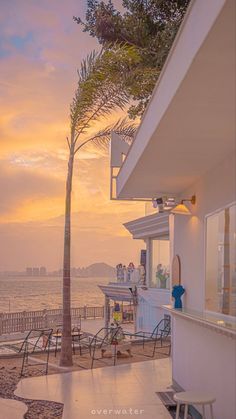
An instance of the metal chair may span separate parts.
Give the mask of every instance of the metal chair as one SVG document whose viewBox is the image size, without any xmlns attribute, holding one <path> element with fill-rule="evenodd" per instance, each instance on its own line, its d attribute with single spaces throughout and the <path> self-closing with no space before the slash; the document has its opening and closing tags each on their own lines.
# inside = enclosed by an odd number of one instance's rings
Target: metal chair
<svg viewBox="0 0 236 419">
<path fill-rule="evenodd" d="M 127 331 L 124 331 L 124 335 L 134 339 L 134 343 L 141 343 L 144 351 L 145 347 L 145 342 L 154 342 L 152 354 L 143 354 L 144 356 L 149 357 L 154 357 L 155 353 L 158 348 L 163 348 L 168 347 L 168 356 L 170 355 L 171 347 L 170 334 L 171 336 L 171 325 L 170 318 L 163 318 L 155 327 L 152 332 L 139 331 L 135 333 L 131 333 Z M 157 346 L 160 341 L 160 347 Z"/>
<path fill-rule="evenodd" d="M 24 340 L 19 350 L 19 353 L 23 353 L 22 366 L 20 375 L 23 376 L 25 368 L 32 366 L 41 365 L 45 365 L 45 374 L 49 373 L 48 372 L 48 365 L 50 349 L 51 337 L 53 329 L 31 329 Z M 29 365 L 29 356 L 38 353 L 42 353 L 42 352 L 46 353 L 46 362 L 35 362 Z"/>
<path fill-rule="evenodd" d="M 117 351 L 118 337 L 122 329 L 119 326 L 115 328 L 113 327 L 107 327 L 102 328 L 98 331 L 96 335 L 93 336 L 90 342 L 90 347 L 89 349 L 92 360 L 91 365 L 91 370 L 93 367 L 95 359 L 96 360 L 101 360 L 104 358 L 103 355 L 104 351 L 108 348 L 113 349 L 112 359 L 113 358 L 114 360 L 112 365 L 116 365 L 117 355 Z M 97 350 L 101 351 L 101 355 L 100 357 L 96 357 L 96 352 Z"/>
</svg>

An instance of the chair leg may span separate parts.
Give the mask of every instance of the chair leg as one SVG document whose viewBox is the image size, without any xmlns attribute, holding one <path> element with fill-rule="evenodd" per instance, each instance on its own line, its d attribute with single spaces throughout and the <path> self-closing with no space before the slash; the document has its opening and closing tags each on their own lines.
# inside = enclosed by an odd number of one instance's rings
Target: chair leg
<svg viewBox="0 0 236 419">
<path fill-rule="evenodd" d="M 114 367 L 116 365 L 117 351 L 117 347 L 115 344 L 114 353 Z"/>
<path fill-rule="evenodd" d="M 49 361 L 50 349 L 50 338 L 48 338 L 47 347 L 47 354 L 46 367 L 46 371 L 45 372 L 47 376 L 48 373 L 48 365 Z"/>
<path fill-rule="evenodd" d="M 177 402 L 176 415 L 176 419 L 179 419 L 180 408 L 180 404 L 181 403 Z"/>
<path fill-rule="evenodd" d="M 213 406 L 214 405 L 210 404 L 210 409 L 211 419 L 214 419 L 213 410 Z"/>
<path fill-rule="evenodd" d="M 205 407 L 206 406 L 202 405 L 202 418 L 205 419 L 206 419 L 205 411 Z"/>
<path fill-rule="evenodd" d="M 81 337 L 79 337 L 79 343 L 80 357 L 82 354 L 82 348 Z"/>
<path fill-rule="evenodd" d="M 92 358 L 91 369 L 93 369 L 94 360 L 95 356 L 95 345 L 93 349 Z"/>
<path fill-rule="evenodd" d="M 24 352 L 23 357 L 22 364 L 20 376 L 23 376 L 23 373 L 25 365 L 25 358 L 26 356 Z"/>
<path fill-rule="evenodd" d="M 56 337 L 55 347 L 55 351 L 54 354 L 56 358 L 57 352 L 58 338 L 59 337 Z"/>
<path fill-rule="evenodd" d="M 188 404 L 185 404 L 184 417 L 184 419 L 187 419 L 188 413 Z"/>
<path fill-rule="evenodd" d="M 155 355 L 157 343 L 158 338 L 156 337 L 154 345 L 152 357 L 156 356 Z"/>
</svg>

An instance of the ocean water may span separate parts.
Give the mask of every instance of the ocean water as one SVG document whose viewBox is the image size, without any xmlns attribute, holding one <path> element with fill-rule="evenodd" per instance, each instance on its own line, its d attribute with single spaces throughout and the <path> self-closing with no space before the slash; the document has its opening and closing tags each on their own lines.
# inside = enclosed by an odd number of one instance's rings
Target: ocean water
<svg viewBox="0 0 236 419">
<path fill-rule="evenodd" d="M 37 310 L 45 309 L 62 308 L 62 281 L 61 277 L 8 277 L 4 278 L 0 277 L 0 312 L 9 312 Z M 97 285 L 100 284 L 106 284 L 113 279 L 111 278 L 72 278 L 71 283 L 71 299 L 72 307 L 89 306 L 100 306 L 104 305 L 104 296 Z"/>
</svg>

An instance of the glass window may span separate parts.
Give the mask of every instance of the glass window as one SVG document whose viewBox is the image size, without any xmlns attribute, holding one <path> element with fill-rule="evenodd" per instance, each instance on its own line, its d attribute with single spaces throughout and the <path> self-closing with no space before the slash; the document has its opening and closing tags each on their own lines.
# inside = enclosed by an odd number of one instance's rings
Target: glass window
<svg viewBox="0 0 236 419">
<path fill-rule="evenodd" d="M 206 280 L 205 305 L 207 310 L 213 311 L 232 316 L 236 316 L 236 204 L 233 205 L 208 217 L 207 216 L 206 233 Z"/>
<path fill-rule="evenodd" d="M 170 289 L 170 280 L 169 257 L 169 240 L 161 240 L 153 239 L 152 242 L 152 272 L 150 284 L 150 287 L 153 287 L 161 289 Z"/>
</svg>

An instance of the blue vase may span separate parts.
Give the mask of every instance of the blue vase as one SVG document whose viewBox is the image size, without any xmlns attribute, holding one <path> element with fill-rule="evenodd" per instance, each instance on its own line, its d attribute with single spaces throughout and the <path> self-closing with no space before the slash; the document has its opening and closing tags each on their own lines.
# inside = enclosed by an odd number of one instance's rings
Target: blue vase
<svg viewBox="0 0 236 419">
<path fill-rule="evenodd" d="M 182 309 L 182 302 L 181 298 L 182 296 L 185 292 L 185 290 L 182 285 L 174 285 L 173 288 L 172 292 L 172 296 L 174 299 L 174 308 L 178 309 Z"/>
</svg>

